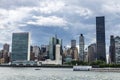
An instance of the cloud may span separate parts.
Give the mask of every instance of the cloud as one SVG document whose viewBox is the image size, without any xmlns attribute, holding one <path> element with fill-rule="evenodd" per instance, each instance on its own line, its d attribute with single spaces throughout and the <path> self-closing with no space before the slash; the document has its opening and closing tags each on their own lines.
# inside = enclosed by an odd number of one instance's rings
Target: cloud
<svg viewBox="0 0 120 80">
<path fill-rule="evenodd" d="M 48 6 L 47 2 L 43 3 L 39 4 L 41 5 L 36 5 L 41 2 L 39 2 L 36 4 L 32 3 L 35 1 L 31 0 L 30 1 L 24 0 L 19 1 L 17 0 L 13 0 L 12 2 L 8 2 L 5 0 L 1 0 L 0 3 L 1 3 L 0 6 L 0 34 L 1 38 L 0 39 L 0 44 L 8 43 L 11 44 L 12 33 L 15 32 L 22 32 L 26 30 L 20 28 L 23 27 L 27 27 L 31 24 L 32 25 L 34 24 L 35 26 L 39 25 L 44 26 L 60 26 L 58 27 L 62 26 L 66 26 L 67 22 L 65 19 L 55 16 L 50 16 L 46 17 L 38 15 L 35 14 L 38 13 L 44 13 L 46 14 L 48 12 L 48 14 L 52 12 L 58 11 L 61 8 L 57 9 L 59 8 L 55 8 L 52 6 L 56 4 L 56 7 L 62 6 L 62 3 L 58 4 L 60 3 L 55 4 L 57 3 L 51 3 L 51 8 L 50 6 L 46 7 L 47 4 Z M 33 19 L 37 20 L 34 23 Z M 27 22 L 29 21 L 31 20 L 31 22 Z M 25 23 L 29 23 L 29 25 L 27 24 Z M 31 3 L 31 5 L 28 4 Z M 8 5 L 9 7 L 9 8 L 7 7 Z M 63 27 L 66 28 L 68 27 Z M 48 7 L 49 9 L 47 9 Z M 48 11 L 46 10 L 50 10 Z"/>
<path fill-rule="evenodd" d="M 89 9 L 85 8 L 78 8 L 75 12 L 81 16 L 87 18 L 89 18 L 92 14 L 93 16 L 93 12 Z"/>
<path fill-rule="evenodd" d="M 120 4 L 113 2 L 109 2 L 105 4 L 102 6 L 103 11 L 109 13 L 109 14 L 113 14 L 120 13 Z"/>
<path fill-rule="evenodd" d="M 19 29 L 21 27 L 18 26 L 23 20 L 24 19 L 29 16 L 28 14 L 30 10 L 28 8 L 24 8 L 22 7 L 20 8 L 9 10 L 4 9 L 0 8 L 0 17 L 1 15 L 0 20 L 0 36 L 1 36 L 0 40 L 0 44 L 8 43 L 11 44 L 12 33 L 15 32 L 19 32 L 23 31 Z"/>
<path fill-rule="evenodd" d="M 0 8 L 6 9 L 9 10 L 7 9 L 12 9 L 20 7 L 24 7 L 22 6 L 27 7 L 31 7 L 39 5 L 38 3 L 41 1 L 37 0 L 11 0 L 13 1 L 5 0 L 0 0 Z"/>
<path fill-rule="evenodd" d="M 1 24 L 10 24 L 8 25 L 12 24 L 16 24 L 22 22 L 23 22 L 24 19 L 28 17 L 29 17 L 29 12 L 32 10 L 29 8 L 25 7 L 22 7 L 18 8 L 9 10 L 3 9 L 0 8 L 0 12 L 1 18 L 0 16 Z"/>
<path fill-rule="evenodd" d="M 95 17 L 98 16 L 105 16 L 106 20 L 106 38 L 107 48 L 109 45 L 109 39 L 110 35 L 114 34 L 115 35 L 119 35 L 120 33 L 120 25 L 119 21 L 120 17 L 120 1 L 118 0 L 89 0 L 91 1 L 86 0 L 82 1 L 84 0 L 11 0 L 13 1 L 5 0 L 0 0 L 0 36 L 1 36 L 0 40 L 0 44 L 8 42 L 10 42 L 11 37 L 12 33 L 13 32 L 30 31 L 34 34 L 35 32 L 33 28 L 38 27 L 36 28 L 40 28 L 40 31 L 38 32 L 45 32 L 41 30 L 45 30 L 42 28 L 47 28 L 51 29 L 55 28 L 61 28 L 61 30 L 56 33 L 61 33 L 61 36 L 66 36 L 66 38 L 67 39 L 63 41 L 67 43 L 64 44 L 68 44 L 69 41 L 65 41 L 72 38 L 78 39 L 78 37 L 74 37 L 82 32 L 85 36 L 86 42 L 86 45 L 95 42 L 95 36 L 96 38 L 95 31 L 96 27 L 95 22 Z M 39 38 L 37 37 L 32 37 L 33 40 L 36 44 L 35 40 L 39 41 Z M 51 33 L 47 31 L 46 31 L 46 33 Z M 35 33 L 38 35 L 39 35 L 39 33 Z M 65 33 L 66 31 L 66 34 L 62 34 Z M 53 31 L 51 30 L 50 30 L 51 32 Z M 50 40 L 45 40 L 48 41 Z"/>
<path fill-rule="evenodd" d="M 30 25 L 34 25 L 47 26 L 51 26 L 52 27 L 57 26 L 58 28 L 58 26 L 62 27 L 67 25 L 67 21 L 62 18 L 54 16 L 42 17 L 44 16 L 34 16 L 32 17 L 36 20 L 34 21 L 29 21 L 26 23 Z"/>
<path fill-rule="evenodd" d="M 52 0 L 46 0 L 41 2 L 40 3 L 40 12 L 42 13 L 49 14 L 59 11 L 60 13 L 60 9 L 61 10 L 65 7 L 65 3 L 61 1 L 55 0 L 50 1 Z"/>
</svg>

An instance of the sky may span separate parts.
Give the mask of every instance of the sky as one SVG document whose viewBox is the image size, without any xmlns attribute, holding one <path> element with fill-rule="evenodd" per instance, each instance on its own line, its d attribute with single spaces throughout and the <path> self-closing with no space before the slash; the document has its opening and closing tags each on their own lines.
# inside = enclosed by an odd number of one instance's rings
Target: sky
<svg viewBox="0 0 120 80">
<path fill-rule="evenodd" d="M 56 33 L 58 37 L 58 38 L 63 39 L 63 44 L 66 46 L 70 46 L 70 43 L 71 39 L 76 39 L 77 41 L 77 46 L 79 43 L 79 35 L 82 33 L 84 35 L 85 39 L 85 44 L 86 48 L 91 44 L 96 42 L 96 24 L 95 20 L 96 16 L 105 16 L 106 39 L 106 43 L 107 53 L 109 52 L 108 47 L 109 47 L 109 43 L 110 35 L 119 36 L 120 32 L 120 0 L 11 0 L 13 1 L 7 0 L 0 0 L 0 48 L 2 48 L 3 44 L 6 43 L 10 44 L 11 46 L 12 40 L 12 33 L 15 32 L 30 32 L 31 36 L 31 45 L 37 45 L 39 46 L 45 44 L 45 45 L 49 44 L 49 40 L 51 36 L 52 38 Z"/>
</svg>

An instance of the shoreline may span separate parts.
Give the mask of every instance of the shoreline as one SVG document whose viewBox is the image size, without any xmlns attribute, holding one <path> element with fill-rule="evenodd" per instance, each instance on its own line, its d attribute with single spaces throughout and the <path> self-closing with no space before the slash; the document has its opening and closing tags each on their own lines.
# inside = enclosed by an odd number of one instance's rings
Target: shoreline
<svg viewBox="0 0 120 80">
<path fill-rule="evenodd" d="M 120 68 L 93 68 L 89 71 L 98 72 L 120 72 Z"/>
<path fill-rule="evenodd" d="M 23 66 L 18 65 L 20 66 L 10 65 L 0 65 L 0 67 L 4 67 L 17 68 L 69 68 L 69 69 L 73 68 L 73 66 L 61 65 L 48 65 L 36 66 L 37 65 L 31 66 L 25 66 L 21 65 Z M 93 68 L 88 71 L 92 72 L 120 72 L 120 68 L 113 68 L 105 67 L 103 68 Z M 79 70 L 78 69 L 78 71 L 79 71 Z M 82 71 L 82 70 L 81 69 L 81 71 Z"/>
<path fill-rule="evenodd" d="M 39 66 L 33 65 L 34 66 L 27 65 L 29 66 L 20 65 L 22 66 L 18 65 L 20 66 L 14 65 L 0 65 L 0 67 L 34 67 L 47 68 L 73 68 L 73 66 L 69 66 L 61 65 L 45 65 Z"/>
</svg>

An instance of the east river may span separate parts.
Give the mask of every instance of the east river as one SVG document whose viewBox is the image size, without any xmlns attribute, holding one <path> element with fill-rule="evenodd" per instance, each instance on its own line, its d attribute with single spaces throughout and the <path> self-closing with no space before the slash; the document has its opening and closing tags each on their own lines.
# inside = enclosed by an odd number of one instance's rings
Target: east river
<svg viewBox="0 0 120 80">
<path fill-rule="evenodd" d="M 4 67 L 0 67 L 0 80 L 120 80 L 120 73 L 118 72 L 100 72 L 84 71 L 74 71 L 71 69 L 61 68 L 38 68 L 40 69 L 41 70 L 36 70 L 34 69 L 39 69 L 37 68 L 20 68 Z"/>
</svg>

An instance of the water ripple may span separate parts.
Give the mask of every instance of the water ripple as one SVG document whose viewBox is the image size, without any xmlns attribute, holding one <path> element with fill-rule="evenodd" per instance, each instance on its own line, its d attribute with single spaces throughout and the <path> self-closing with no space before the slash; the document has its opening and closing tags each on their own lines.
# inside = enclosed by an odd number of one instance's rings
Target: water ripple
<svg viewBox="0 0 120 80">
<path fill-rule="evenodd" d="M 120 80 L 120 73 L 112 72 L 98 72 L 82 71 L 74 71 L 71 69 L 65 69 L 53 68 L 55 69 L 51 68 L 42 68 L 39 70 L 35 70 L 35 68 L 0 68 L 0 80 Z"/>
</svg>

